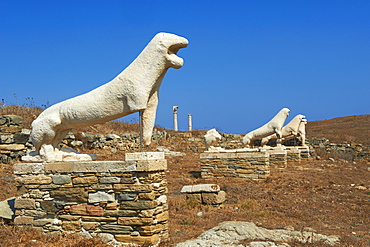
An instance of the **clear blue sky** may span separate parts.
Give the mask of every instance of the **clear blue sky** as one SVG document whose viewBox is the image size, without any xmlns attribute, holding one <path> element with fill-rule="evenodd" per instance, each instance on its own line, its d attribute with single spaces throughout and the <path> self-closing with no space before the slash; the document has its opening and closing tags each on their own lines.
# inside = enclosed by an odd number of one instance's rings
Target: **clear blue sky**
<svg viewBox="0 0 370 247">
<path fill-rule="evenodd" d="M 122 0 L 98 1 L 32 1 L 0 0 L 0 99 L 4 99 L 6 104 L 53 104 L 89 91 L 111 80 L 132 62 L 155 34 L 159 32 L 171 32 L 189 39 L 189 46 L 177 54 L 185 60 L 183 68 L 169 70 L 161 86 L 156 124 L 172 129 L 172 106 L 178 105 L 179 130 L 187 130 L 187 114 L 193 114 L 193 128 L 209 129 L 215 127 L 223 133 L 246 133 L 266 123 L 283 107 L 291 108 L 289 120 L 297 114 L 305 114 L 309 121 L 370 113 L 370 1 L 364 0 L 278 1 L 274 0 L 204 1 L 195 0 L 181 1 L 126 1 Z M 139 117 L 134 113 L 127 121 L 136 121 Z"/>
</svg>

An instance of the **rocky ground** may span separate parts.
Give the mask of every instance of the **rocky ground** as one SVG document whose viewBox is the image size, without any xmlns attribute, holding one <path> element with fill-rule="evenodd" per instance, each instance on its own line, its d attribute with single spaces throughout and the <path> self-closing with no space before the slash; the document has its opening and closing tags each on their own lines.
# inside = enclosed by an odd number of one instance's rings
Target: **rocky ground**
<svg viewBox="0 0 370 247">
<path fill-rule="evenodd" d="M 286 169 L 272 168 L 270 177 L 263 181 L 241 181 L 237 179 L 207 180 L 198 177 L 198 157 L 188 154 L 184 157 L 169 158 L 169 170 L 168 174 L 170 214 L 170 234 L 171 238 L 169 246 L 197 237 L 205 231 L 210 229 L 225 221 L 237 221 L 250 222 L 267 229 L 283 229 L 303 232 L 306 228 L 313 232 L 328 235 L 337 235 L 340 239 L 340 246 L 368 246 L 370 242 L 370 221 L 368 216 L 370 212 L 370 195 L 369 164 L 364 162 L 355 162 L 320 160 L 314 160 L 298 163 L 290 163 Z M 190 204 L 185 200 L 185 196 L 179 193 L 183 185 L 197 184 L 200 183 L 215 183 L 220 185 L 222 190 L 226 191 L 227 199 L 222 208 L 218 209 L 207 206 Z M 326 246 L 321 242 L 308 244 L 307 246 Z M 246 238 L 240 244 L 248 244 L 254 240 Z M 302 243 L 298 243 L 288 242 L 291 246 L 302 246 Z"/>
<path fill-rule="evenodd" d="M 225 228 L 224 222 L 250 227 L 256 232 L 265 232 L 274 236 L 279 235 L 275 231 L 282 233 L 290 232 L 294 235 L 300 234 L 301 239 L 311 240 L 315 236 L 327 235 L 331 239 L 339 238 L 338 246 L 370 246 L 370 165 L 368 159 L 356 159 L 359 157 L 331 157 L 329 153 L 321 152 L 321 160 L 315 159 L 293 163 L 289 163 L 286 168 L 271 167 L 271 177 L 260 181 L 246 181 L 231 178 L 225 179 L 200 179 L 200 164 L 199 153 L 193 149 L 189 149 L 190 144 L 185 141 L 181 143 L 160 143 L 163 147 L 168 148 L 175 152 L 181 152 L 183 156 L 168 157 L 168 169 L 167 176 L 170 219 L 169 224 L 170 241 L 160 246 L 175 246 L 179 244 L 199 237 L 203 240 L 208 240 L 212 234 Z M 337 143 L 347 141 L 352 145 L 362 143 L 364 149 L 370 146 L 363 143 L 369 140 L 370 120 L 366 117 L 350 117 L 353 121 L 349 123 L 343 119 L 337 122 L 328 120 L 307 124 L 307 130 L 310 138 L 315 137 L 338 138 Z M 72 238 L 62 239 L 43 238 L 30 231 L 23 231 L 3 226 L 0 230 L 0 246 L 106 246 L 102 243 Z M 221 207 L 208 206 L 186 201 L 185 196 L 179 192 L 184 185 L 200 184 L 201 183 L 214 183 L 220 185 L 221 189 L 226 192 L 226 200 Z M 220 246 L 288 246 L 325 246 L 330 243 L 325 240 L 303 243 L 294 239 L 280 239 L 269 237 L 257 239 L 252 239 L 240 231 L 237 236 L 230 242 L 226 242 L 221 238 L 216 241 L 223 241 Z M 0 177 L 7 177 L 0 180 L 1 191 L 0 200 L 16 195 L 16 186 L 11 177 L 13 173 L 12 168 L 13 163 L 0 165 Z M 91 149 L 83 151 L 96 152 L 101 159 L 119 159 L 124 156 L 124 151 L 117 150 L 113 154 L 111 149 Z M 228 226 L 226 230 L 235 229 L 228 233 L 231 237 L 235 233 L 237 228 Z M 196 246 L 219 246 L 215 244 L 208 244 Z M 331 130 L 335 130 L 334 136 L 330 137 Z M 347 131 L 348 126 L 352 126 L 351 131 Z M 158 147 L 152 147 L 153 151 Z M 311 235 L 304 233 L 309 231 Z"/>
<path fill-rule="evenodd" d="M 267 246 L 290 246 L 286 242 L 294 241 L 303 243 L 310 242 L 317 242 L 326 245 L 332 245 L 339 244 L 339 237 L 334 235 L 330 236 L 314 233 L 311 229 L 307 228 L 302 231 L 298 231 L 283 229 L 274 229 L 270 230 L 258 226 L 254 223 L 250 222 L 232 221 L 227 221 L 221 223 L 217 226 L 203 233 L 196 239 L 183 242 L 176 245 L 178 247 L 203 246 L 228 246 L 236 245 L 241 247 L 246 246 L 262 247 Z M 241 241 L 252 241 L 246 245 L 240 244 Z"/>
</svg>

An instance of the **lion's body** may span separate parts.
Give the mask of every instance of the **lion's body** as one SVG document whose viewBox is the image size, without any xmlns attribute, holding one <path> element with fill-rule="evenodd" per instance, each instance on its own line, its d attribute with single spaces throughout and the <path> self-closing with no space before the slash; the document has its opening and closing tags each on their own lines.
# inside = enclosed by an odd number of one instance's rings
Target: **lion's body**
<svg viewBox="0 0 370 247">
<path fill-rule="evenodd" d="M 304 126 L 304 123 L 302 122 L 308 121 L 304 118 L 307 118 L 303 115 L 299 114 L 293 118 L 288 124 L 283 127 L 281 131 L 282 133 L 281 139 L 284 140 L 286 140 L 291 139 L 295 137 L 300 136 L 300 127 L 303 123 Z M 274 134 L 264 138 L 262 138 L 261 146 L 262 144 L 263 146 L 267 144 L 269 140 L 274 139 L 278 139 L 278 138 L 276 134 Z"/>
<path fill-rule="evenodd" d="M 257 129 L 250 132 L 245 135 L 242 141 L 244 146 L 245 145 L 249 146 L 251 142 L 251 141 L 264 138 L 275 133 L 277 136 L 281 137 L 281 130 L 290 111 L 288 108 L 283 108 L 283 109 L 279 111 L 280 112 L 273 117 L 269 122 Z"/>
<path fill-rule="evenodd" d="M 39 116 L 32 124 L 32 131 L 31 135 L 32 141 L 38 153 L 43 145 L 52 145 L 55 149 L 68 132 L 73 128 L 92 125 L 109 121 L 140 111 L 142 111 L 143 131 L 144 141 L 147 146 L 151 141 L 151 136 L 154 125 L 156 110 L 158 103 L 158 91 L 164 76 L 170 67 L 177 68 L 181 68 L 183 60 L 175 55 L 178 49 L 186 47 L 188 43 L 187 39 L 172 34 L 158 33 L 133 62 L 113 80 L 87 93 L 64 101 L 54 105 L 42 112 Z"/>
<path fill-rule="evenodd" d="M 207 151 L 209 147 L 215 145 L 216 142 L 222 139 L 222 137 L 219 132 L 215 129 L 210 129 L 212 130 L 208 130 L 206 134 L 204 136 L 204 141 L 206 149 Z"/>
</svg>

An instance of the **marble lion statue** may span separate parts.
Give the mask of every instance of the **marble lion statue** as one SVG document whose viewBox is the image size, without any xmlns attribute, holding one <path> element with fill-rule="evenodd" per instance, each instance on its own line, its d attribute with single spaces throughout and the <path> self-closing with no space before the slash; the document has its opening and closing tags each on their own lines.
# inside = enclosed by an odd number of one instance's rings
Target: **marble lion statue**
<svg viewBox="0 0 370 247">
<path fill-rule="evenodd" d="M 278 139 L 278 143 L 280 144 L 279 140 L 280 140 L 282 135 L 281 130 L 289 114 L 290 110 L 287 108 L 283 108 L 267 123 L 259 128 L 250 132 L 245 135 L 242 141 L 243 145 L 250 146 L 251 141 L 264 138 L 271 135 L 275 133 L 277 135 Z"/>
<path fill-rule="evenodd" d="M 31 138 L 37 152 L 45 151 L 46 153 L 58 148 L 59 143 L 72 128 L 87 126 L 103 123 L 140 111 L 142 112 L 143 137 L 146 147 L 150 144 L 153 130 L 158 102 L 158 92 L 163 79 L 168 69 L 171 68 L 180 69 L 183 65 L 183 59 L 177 56 L 178 49 L 187 47 L 188 43 L 188 39 L 169 33 L 158 33 L 154 37 L 132 63 L 111 81 L 89 92 L 53 105 L 41 113 L 38 117 L 32 124 Z"/>
<path fill-rule="evenodd" d="M 213 128 L 213 129 L 206 131 L 208 132 L 204 135 L 204 139 L 206 150 L 208 150 L 210 146 L 216 145 L 215 144 L 216 142 L 222 139 L 222 137 L 217 130 Z"/>
<path fill-rule="evenodd" d="M 305 142 L 306 138 L 306 128 L 307 120 L 306 118 L 304 122 L 303 120 L 299 126 L 298 131 L 298 138 L 301 142 L 302 147 L 303 146 L 306 146 Z"/>
<path fill-rule="evenodd" d="M 282 128 L 281 133 L 282 133 L 281 140 L 286 140 L 301 136 L 303 134 L 305 135 L 305 123 L 307 122 L 306 116 L 299 114 L 298 114 L 286 125 Z M 278 135 L 274 134 L 267 137 L 263 138 L 262 139 L 261 145 L 264 146 L 272 139 L 277 139 L 277 136 Z M 299 126 L 303 125 L 303 131 L 304 133 L 300 133 L 302 132 L 302 127 Z"/>
</svg>

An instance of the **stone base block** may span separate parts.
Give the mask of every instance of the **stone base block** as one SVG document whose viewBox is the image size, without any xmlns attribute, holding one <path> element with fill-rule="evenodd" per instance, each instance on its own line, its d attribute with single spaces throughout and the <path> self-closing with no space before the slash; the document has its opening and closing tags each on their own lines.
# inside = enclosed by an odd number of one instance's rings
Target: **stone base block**
<svg viewBox="0 0 370 247">
<path fill-rule="evenodd" d="M 131 245 L 146 246 L 156 245 L 161 241 L 166 241 L 168 236 L 168 209 L 166 193 L 166 174 L 167 162 L 159 156 L 154 155 L 146 159 L 133 158 L 128 161 L 100 161 L 78 162 L 36 163 L 15 164 L 14 168 L 20 196 L 14 200 L 16 215 L 13 224 L 22 225 L 28 225 L 32 227 L 42 229 L 45 233 L 84 232 L 88 234 L 94 234 L 98 233 L 108 242 Z"/>
<path fill-rule="evenodd" d="M 148 236 L 139 236 L 121 235 L 115 235 L 115 239 L 120 242 L 125 243 L 130 243 L 141 246 L 150 246 L 158 244 L 160 242 L 160 238 L 158 234 L 154 234 L 156 235 Z"/>
<path fill-rule="evenodd" d="M 223 203 L 226 199 L 226 193 L 224 191 L 220 191 L 216 193 L 202 193 L 202 200 L 203 204 L 210 205 L 217 205 Z"/>
<path fill-rule="evenodd" d="M 201 163 L 201 174 L 202 178 L 231 177 L 240 178 L 245 180 L 256 179 L 263 179 L 267 177 L 270 173 L 269 162 L 269 153 L 265 152 L 251 152 L 239 153 L 235 152 L 217 153 L 209 153 L 203 153 L 200 155 Z"/>
<path fill-rule="evenodd" d="M 139 160 L 159 160 L 164 159 L 164 152 L 139 152 L 135 153 L 125 153 L 125 159 L 126 161 Z"/>
<path fill-rule="evenodd" d="M 187 200 L 189 204 L 200 204 L 200 203 L 208 205 L 219 205 L 225 201 L 226 199 L 226 193 L 223 191 L 221 191 L 219 185 L 213 184 L 198 184 L 196 185 L 191 185 L 185 186 L 182 188 L 181 193 L 185 193 L 186 195 L 186 200 Z"/>
</svg>

